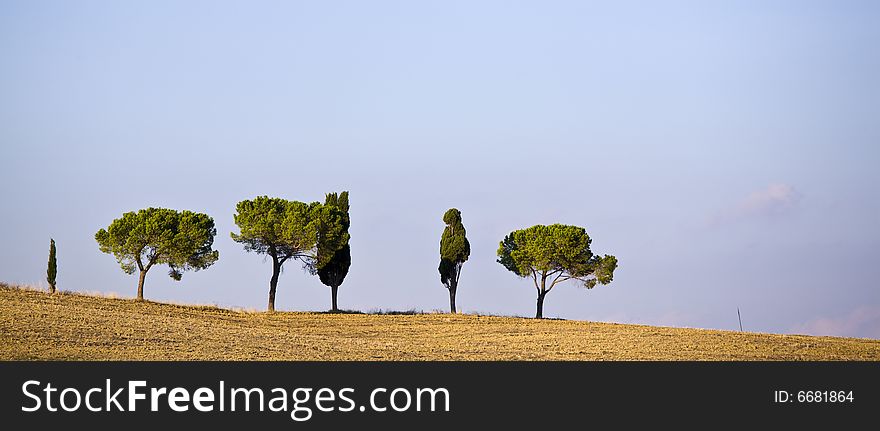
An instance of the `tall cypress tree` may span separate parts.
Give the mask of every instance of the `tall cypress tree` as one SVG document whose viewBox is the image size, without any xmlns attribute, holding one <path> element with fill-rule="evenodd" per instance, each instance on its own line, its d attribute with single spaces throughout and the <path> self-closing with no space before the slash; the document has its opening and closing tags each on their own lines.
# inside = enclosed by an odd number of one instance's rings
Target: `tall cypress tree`
<svg viewBox="0 0 880 431">
<path fill-rule="evenodd" d="M 50 239 L 50 246 L 48 262 L 47 275 L 47 281 L 49 285 L 49 293 L 55 293 L 56 289 L 57 264 L 56 255 L 56 247 L 54 239 Z"/>
<path fill-rule="evenodd" d="M 332 311 L 338 311 L 337 299 L 338 289 L 343 282 L 349 270 L 351 263 L 351 257 L 348 231 L 350 226 L 349 203 L 349 195 L 347 191 L 336 193 L 327 193 L 325 200 L 325 206 L 337 212 L 340 217 L 331 218 L 341 225 L 335 229 L 341 228 L 345 235 L 346 240 L 341 245 L 337 243 L 326 244 L 319 237 L 318 246 L 318 255 L 323 256 L 332 254 L 332 258 L 316 268 L 321 282 L 331 288 L 332 304 Z"/>
<path fill-rule="evenodd" d="M 442 282 L 449 291 L 451 313 L 457 313 L 455 298 L 462 265 L 468 259 L 470 252 L 470 246 L 466 236 L 466 231 L 462 223 L 461 214 L 457 208 L 451 208 L 444 214 L 443 219 L 446 225 L 441 238 L 440 247 L 440 254 L 441 260 L 438 268 Z"/>
</svg>

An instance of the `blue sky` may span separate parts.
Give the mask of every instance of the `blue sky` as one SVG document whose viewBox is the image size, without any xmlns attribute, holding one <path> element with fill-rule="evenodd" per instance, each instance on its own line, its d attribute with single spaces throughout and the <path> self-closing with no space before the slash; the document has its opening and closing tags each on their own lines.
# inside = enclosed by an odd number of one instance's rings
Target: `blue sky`
<svg viewBox="0 0 880 431">
<path fill-rule="evenodd" d="M 189 2 L 0 1 L 0 189 L 4 206 L 0 214 L 0 281 L 42 284 L 50 235 L 59 243 L 59 287 L 68 290 L 112 292 L 133 297 L 137 279 L 122 272 L 111 256 L 100 253 L 92 236 L 124 212 L 154 205 L 206 212 L 217 221 L 220 261 L 211 268 L 172 282 L 161 267 L 150 272 L 145 289 L 147 299 L 265 309 L 271 266 L 260 256 L 249 254 L 230 239 L 235 203 L 261 194 L 314 202 L 330 191 L 351 191 L 353 268 L 339 292 L 341 308 L 443 310 L 449 305 L 436 268 L 443 212 L 452 206 L 461 209 L 473 249 L 464 267 L 457 302 L 463 311 L 532 316 L 535 308 L 535 289 L 494 262 L 498 243 L 509 230 L 556 222 L 586 226 L 595 252 L 615 254 L 621 262 L 612 284 L 587 291 L 573 284 L 559 286 L 546 299 L 544 316 L 736 330 L 739 306 L 745 330 L 880 338 L 880 228 L 880 121 L 880 26 L 880 4 L 868 1 L 606 2 L 571 1 L 303 2 Z M 280 280 L 276 306 L 283 311 L 329 309 L 330 290 L 290 263 Z"/>
</svg>

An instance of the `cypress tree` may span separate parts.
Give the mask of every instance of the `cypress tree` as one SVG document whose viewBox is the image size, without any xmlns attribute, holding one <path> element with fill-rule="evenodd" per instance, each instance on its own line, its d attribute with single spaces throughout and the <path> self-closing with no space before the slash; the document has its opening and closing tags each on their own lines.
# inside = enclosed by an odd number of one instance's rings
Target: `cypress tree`
<svg viewBox="0 0 880 431">
<path fill-rule="evenodd" d="M 470 246 L 466 236 L 466 231 L 462 223 L 461 214 L 457 208 L 451 208 L 444 214 L 443 219 L 446 225 L 441 238 L 440 247 L 440 254 L 441 260 L 438 268 L 442 282 L 449 292 L 451 313 L 457 313 L 455 298 L 462 265 L 468 259 L 470 252 Z"/>
<path fill-rule="evenodd" d="M 332 311 L 338 311 L 337 298 L 339 286 L 343 283 L 351 265 L 350 238 L 348 231 L 350 226 L 349 205 L 348 191 L 338 193 L 327 193 L 324 205 L 338 212 L 340 217 L 331 218 L 340 225 L 335 228 L 344 232 L 345 241 L 341 244 L 337 243 L 326 244 L 319 237 L 318 246 L 318 256 L 331 255 L 333 256 L 323 264 L 317 267 L 317 273 L 322 283 L 331 288 Z"/>
<path fill-rule="evenodd" d="M 56 247 L 54 239 L 50 239 L 50 246 L 48 262 L 47 275 L 47 281 L 49 285 L 49 293 L 55 293 L 56 289 L 57 264 L 56 257 Z"/>
</svg>

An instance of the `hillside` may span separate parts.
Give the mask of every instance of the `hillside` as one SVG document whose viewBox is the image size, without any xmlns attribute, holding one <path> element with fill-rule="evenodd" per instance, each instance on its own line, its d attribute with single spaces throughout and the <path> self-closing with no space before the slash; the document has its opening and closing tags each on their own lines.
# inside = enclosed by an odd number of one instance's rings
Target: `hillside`
<svg viewBox="0 0 880 431">
<path fill-rule="evenodd" d="M 0 359 L 155 360 L 880 360 L 880 341 L 876 340 L 746 333 L 590 322 L 444 314 L 395 315 L 282 312 L 272 314 L 235 311 L 209 306 L 185 306 L 71 294 L 54 294 L 0 286 Z"/>
</svg>

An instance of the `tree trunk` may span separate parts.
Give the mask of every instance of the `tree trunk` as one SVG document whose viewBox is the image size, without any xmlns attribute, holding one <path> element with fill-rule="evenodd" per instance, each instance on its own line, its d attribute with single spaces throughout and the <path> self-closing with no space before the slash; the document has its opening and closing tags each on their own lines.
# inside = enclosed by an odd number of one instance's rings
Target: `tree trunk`
<svg viewBox="0 0 880 431">
<path fill-rule="evenodd" d="M 143 291 L 145 279 L 147 272 L 146 270 L 141 270 L 139 274 L 139 279 L 137 293 L 137 300 L 139 301 L 143 301 L 144 299 L 143 295 Z"/>
<path fill-rule="evenodd" d="M 546 292 L 539 292 L 537 299 L 537 307 L 536 318 L 538 319 L 542 319 L 543 317 L 543 306 L 544 298 L 546 294 Z"/>
<path fill-rule="evenodd" d="M 275 294 L 281 266 L 279 263 L 277 258 L 273 256 L 273 271 L 272 276 L 270 280 L 270 286 L 268 300 L 268 311 L 273 312 L 275 311 Z"/>
<path fill-rule="evenodd" d="M 332 311 L 334 312 L 338 311 L 337 303 L 337 299 L 338 287 L 340 286 L 331 286 L 332 298 Z"/>
<path fill-rule="evenodd" d="M 449 291 L 450 297 L 450 309 L 453 314 L 457 313 L 455 298 L 457 290 L 458 280 L 459 280 L 462 263 L 458 262 L 456 265 L 454 276 L 450 281 Z"/>
<path fill-rule="evenodd" d="M 49 292 L 50 294 L 54 294 L 56 292 L 56 288 L 55 285 L 50 285 L 49 288 Z"/>
<path fill-rule="evenodd" d="M 450 309 L 453 314 L 457 313 L 455 299 L 456 293 L 456 289 L 454 286 L 447 289 L 449 290 L 450 302 Z"/>
</svg>

